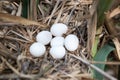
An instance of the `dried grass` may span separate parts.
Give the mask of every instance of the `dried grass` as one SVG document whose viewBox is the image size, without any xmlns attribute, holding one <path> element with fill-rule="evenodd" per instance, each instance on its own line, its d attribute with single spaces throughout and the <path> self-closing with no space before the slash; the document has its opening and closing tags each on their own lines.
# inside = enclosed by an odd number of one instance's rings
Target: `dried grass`
<svg viewBox="0 0 120 80">
<path fill-rule="evenodd" d="M 74 52 L 67 52 L 67 55 L 61 60 L 56 60 L 52 58 L 49 54 L 49 45 L 47 46 L 47 50 L 44 56 L 39 58 L 35 58 L 30 55 L 29 51 L 29 47 L 34 41 L 35 43 L 35 38 L 36 34 L 42 30 L 41 28 L 33 25 L 24 25 L 19 24 L 19 19 L 17 24 L 9 21 L 9 22 L 4 19 L 4 23 L 2 20 L 0 23 L 0 79 L 5 79 L 9 80 L 10 79 L 12 80 L 17 79 L 24 80 L 28 79 L 35 80 L 93 80 L 91 74 L 90 67 L 82 63 L 81 61 L 77 60 L 68 54 L 73 54 L 77 56 L 81 56 L 82 58 L 87 60 L 87 59 L 91 60 L 91 57 L 89 53 L 86 49 L 87 43 L 87 19 L 91 19 L 90 11 L 89 9 L 93 1 L 94 0 L 63 0 L 65 1 L 57 0 L 42 0 L 38 6 L 39 11 L 38 9 L 37 20 L 38 22 L 50 26 L 45 29 L 45 30 L 49 30 L 50 27 L 53 23 L 61 22 L 67 24 L 69 28 L 68 34 L 73 33 L 71 34 L 75 34 L 79 37 L 80 45 L 79 43 L 79 48 Z M 0 12 L 3 12 L 7 13 L 7 9 L 13 8 L 12 9 L 12 14 L 15 10 L 16 11 L 15 16 L 19 7 L 15 5 L 19 5 L 19 4 L 15 2 L 10 2 L 9 0 L 7 1 L 0 1 Z M 10 6 L 10 7 L 6 9 L 6 6 Z"/>
</svg>

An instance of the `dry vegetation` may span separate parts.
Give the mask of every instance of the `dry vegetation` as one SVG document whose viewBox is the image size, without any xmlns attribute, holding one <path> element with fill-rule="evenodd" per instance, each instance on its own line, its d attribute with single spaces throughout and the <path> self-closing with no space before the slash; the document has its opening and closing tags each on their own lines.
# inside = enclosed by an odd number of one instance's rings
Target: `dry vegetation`
<svg viewBox="0 0 120 80">
<path fill-rule="evenodd" d="M 14 17 L 17 16 L 21 16 L 22 14 L 21 9 L 23 9 L 19 0 L 11 1 L 13 0 L 1 0 L 0 3 L 0 55 L 0 80 L 30 80 L 28 79 L 37 80 L 93 80 L 90 66 L 83 63 L 79 60 L 74 57 L 74 55 L 83 59 L 84 60 L 88 60 L 92 63 L 92 58 L 89 51 L 90 49 L 86 48 L 89 46 L 87 42 L 88 33 L 87 32 L 88 23 L 92 18 L 93 13 L 96 9 L 96 6 L 93 5 L 93 0 L 44 0 L 40 0 L 37 11 L 36 9 L 36 5 L 30 4 L 31 5 L 28 16 L 28 20 L 20 17 Z M 35 38 L 36 34 L 42 30 L 49 30 L 50 26 L 55 23 L 56 23 L 60 22 L 67 24 L 69 28 L 68 34 L 72 33 L 78 36 L 80 42 L 79 47 L 76 51 L 72 52 L 67 52 L 67 54 L 64 58 L 60 60 L 56 60 L 52 58 L 49 54 L 49 50 L 50 46 L 48 44 L 47 46 L 47 50 L 44 56 L 43 57 L 35 58 L 29 54 L 29 47 L 34 41 L 35 43 Z M 36 2 L 33 0 L 31 0 L 31 4 L 32 3 Z M 4 13 L 10 13 L 8 14 L 2 14 Z M 92 45 L 92 42 L 88 42 L 91 43 Z"/>
</svg>

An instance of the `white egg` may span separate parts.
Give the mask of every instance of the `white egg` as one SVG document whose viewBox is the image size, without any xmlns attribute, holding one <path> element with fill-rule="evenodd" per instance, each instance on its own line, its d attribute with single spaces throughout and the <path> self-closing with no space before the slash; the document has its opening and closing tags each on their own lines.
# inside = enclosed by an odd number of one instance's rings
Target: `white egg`
<svg viewBox="0 0 120 80">
<path fill-rule="evenodd" d="M 66 52 L 65 48 L 62 46 L 58 46 L 56 47 L 52 47 L 50 50 L 50 55 L 55 59 L 61 59 L 65 56 Z"/>
<path fill-rule="evenodd" d="M 36 37 L 36 41 L 37 41 L 43 44 L 44 45 L 50 44 L 48 43 L 50 42 L 52 38 L 52 34 L 48 31 L 42 31 L 38 33 Z"/>
<path fill-rule="evenodd" d="M 55 23 L 57 24 L 53 24 L 50 30 L 53 35 L 56 36 L 61 36 L 67 32 L 68 28 L 65 24 L 61 23 Z"/>
<path fill-rule="evenodd" d="M 74 51 L 78 48 L 79 42 L 78 37 L 76 35 L 70 34 L 65 38 L 65 43 L 64 43 L 67 50 L 70 51 Z"/>
<path fill-rule="evenodd" d="M 29 50 L 32 56 L 36 57 L 40 57 L 41 56 L 45 53 L 46 49 L 44 45 L 38 42 L 33 43 L 30 47 Z"/>
<path fill-rule="evenodd" d="M 54 37 L 51 41 L 50 43 L 51 47 L 58 46 L 63 46 L 64 44 L 64 37 Z"/>
</svg>

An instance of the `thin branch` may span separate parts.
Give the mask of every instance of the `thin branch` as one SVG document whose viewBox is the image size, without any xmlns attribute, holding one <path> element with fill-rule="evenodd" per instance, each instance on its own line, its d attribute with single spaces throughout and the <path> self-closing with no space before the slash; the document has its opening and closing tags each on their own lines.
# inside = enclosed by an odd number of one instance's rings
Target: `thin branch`
<svg viewBox="0 0 120 80">
<path fill-rule="evenodd" d="M 120 65 L 120 62 L 114 62 L 116 61 L 112 62 L 108 62 L 107 60 L 107 62 L 95 61 L 88 61 L 92 64 L 100 64 L 113 65 Z"/>
</svg>

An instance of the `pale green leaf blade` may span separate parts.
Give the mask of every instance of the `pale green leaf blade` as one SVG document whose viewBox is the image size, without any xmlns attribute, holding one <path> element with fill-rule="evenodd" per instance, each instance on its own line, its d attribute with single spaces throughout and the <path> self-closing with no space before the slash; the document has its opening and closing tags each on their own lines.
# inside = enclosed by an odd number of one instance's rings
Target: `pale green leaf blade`
<svg viewBox="0 0 120 80">
<path fill-rule="evenodd" d="M 111 51 L 115 50 L 115 48 L 113 44 L 109 43 L 108 43 L 104 45 L 97 53 L 94 58 L 94 61 L 101 61 L 105 62 L 107 58 Z M 94 78 L 96 78 L 98 80 L 103 80 L 103 76 L 98 72 L 94 70 L 93 72 L 94 76 Z M 96 64 L 94 65 L 100 68 L 100 69 L 104 70 L 105 66 L 105 64 Z"/>
</svg>

